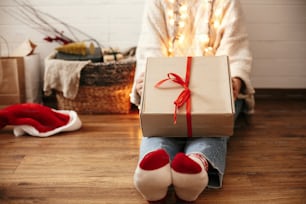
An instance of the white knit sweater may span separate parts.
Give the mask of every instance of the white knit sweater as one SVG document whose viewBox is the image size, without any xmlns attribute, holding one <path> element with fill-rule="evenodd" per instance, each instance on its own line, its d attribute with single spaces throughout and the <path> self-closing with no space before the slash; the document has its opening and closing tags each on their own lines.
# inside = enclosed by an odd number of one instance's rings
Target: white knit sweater
<svg viewBox="0 0 306 204">
<path fill-rule="evenodd" d="M 185 26 L 182 28 L 176 28 L 171 21 L 169 15 L 169 10 L 175 10 L 177 4 L 173 3 L 169 0 L 146 0 L 145 10 L 140 38 L 138 43 L 136 56 L 137 60 L 137 65 L 135 79 L 145 70 L 147 57 L 169 56 L 169 42 L 176 37 L 184 36 L 183 40 L 176 40 L 173 44 L 172 56 L 184 56 L 223 55 L 229 56 L 230 68 L 232 77 L 238 77 L 243 80 L 245 86 L 239 97 L 245 99 L 248 105 L 248 112 L 252 113 L 254 109 L 254 90 L 251 83 L 250 75 L 252 60 L 251 52 L 249 48 L 248 37 L 244 23 L 242 11 L 238 0 L 178 0 L 175 2 L 181 2 L 187 6 L 187 18 L 183 19 Z M 140 105 L 140 96 L 136 93 L 135 82 L 130 97 L 133 104 Z M 203 36 L 209 36 L 210 40 L 208 44 L 203 43 Z M 212 51 L 208 53 L 204 51 L 207 47 L 211 47 Z M 181 20 L 177 16 L 176 24 Z"/>
</svg>

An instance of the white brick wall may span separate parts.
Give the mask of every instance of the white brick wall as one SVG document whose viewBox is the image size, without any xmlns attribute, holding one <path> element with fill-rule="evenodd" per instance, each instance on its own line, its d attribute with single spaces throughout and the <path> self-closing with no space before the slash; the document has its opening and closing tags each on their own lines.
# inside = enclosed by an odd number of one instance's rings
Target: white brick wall
<svg viewBox="0 0 306 204">
<path fill-rule="evenodd" d="M 246 17 L 254 59 L 254 63 L 252 75 L 253 81 L 256 88 L 306 88 L 306 0 L 241 0 Z M 143 8 L 145 0 L 90 0 L 86 1 L 76 0 L 29 0 L 36 8 L 59 18 L 65 22 L 74 26 L 84 31 L 95 38 L 102 44 L 106 46 L 118 47 L 122 49 L 126 49 L 137 44 L 138 39 Z M 40 54 L 42 59 L 51 52 L 59 44 L 53 43 L 48 43 L 43 40 L 44 35 L 38 32 L 10 16 L 7 12 L 19 12 L 13 0 L 0 0 L 0 36 L 4 37 L 9 43 L 10 50 L 12 50 L 25 40 L 30 39 L 35 42 L 38 46 L 37 50 Z M 1 40 L 2 55 L 6 55 L 6 50 Z"/>
</svg>

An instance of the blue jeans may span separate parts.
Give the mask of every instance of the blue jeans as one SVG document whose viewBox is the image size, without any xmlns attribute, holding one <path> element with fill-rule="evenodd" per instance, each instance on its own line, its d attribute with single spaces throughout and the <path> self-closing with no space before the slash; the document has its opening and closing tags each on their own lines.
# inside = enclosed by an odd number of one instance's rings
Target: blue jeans
<svg viewBox="0 0 306 204">
<path fill-rule="evenodd" d="M 220 188 L 222 185 L 223 177 L 226 163 L 227 145 L 229 137 L 226 136 L 222 137 L 195 137 L 191 138 L 185 137 L 186 138 L 180 137 L 143 137 L 140 148 L 140 160 L 148 153 L 161 148 L 165 150 L 169 154 L 171 161 L 178 152 L 184 152 L 185 154 L 196 153 L 202 153 L 210 164 L 210 167 L 208 172 L 209 180 L 208 187 L 213 188 Z M 236 100 L 235 105 L 236 114 L 234 115 L 236 120 L 243 107 L 244 101 L 242 100 Z"/>
</svg>

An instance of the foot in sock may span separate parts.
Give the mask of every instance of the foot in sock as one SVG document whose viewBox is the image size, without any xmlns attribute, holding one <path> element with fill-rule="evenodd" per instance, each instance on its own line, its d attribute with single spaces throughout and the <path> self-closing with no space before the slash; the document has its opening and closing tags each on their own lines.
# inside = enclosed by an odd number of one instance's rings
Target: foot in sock
<svg viewBox="0 0 306 204">
<path fill-rule="evenodd" d="M 183 153 L 178 153 L 173 160 L 171 166 L 172 176 L 172 180 L 177 197 L 182 201 L 186 201 L 186 203 L 191 202 L 196 200 L 201 193 L 206 187 L 208 183 L 208 176 L 207 172 L 208 168 L 208 164 L 206 160 L 203 155 L 199 154 L 191 154 L 187 156 Z"/>
<path fill-rule="evenodd" d="M 166 151 L 162 149 L 158 149 L 145 155 L 143 159 L 139 163 L 135 171 L 134 178 L 134 184 L 136 188 L 140 193 L 147 201 L 152 201 L 149 203 L 157 203 L 163 200 L 166 196 L 168 191 L 168 187 L 170 186 L 172 182 L 171 173 L 170 160 L 169 156 Z"/>
</svg>

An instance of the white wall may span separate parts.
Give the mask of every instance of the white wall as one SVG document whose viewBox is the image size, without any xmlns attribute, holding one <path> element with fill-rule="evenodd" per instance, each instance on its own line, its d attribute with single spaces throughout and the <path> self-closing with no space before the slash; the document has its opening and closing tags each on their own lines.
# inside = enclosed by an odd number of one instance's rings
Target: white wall
<svg viewBox="0 0 306 204">
<path fill-rule="evenodd" d="M 241 0 L 246 16 L 247 23 L 253 54 L 254 60 L 252 77 L 255 87 L 266 88 L 306 88 L 306 0 Z"/>
<path fill-rule="evenodd" d="M 253 52 L 254 60 L 252 77 L 255 88 L 306 88 L 306 0 L 241 0 L 242 5 L 246 15 L 246 19 L 250 37 L 251 47 Z M 145 0 L 90 0 L 86 1 L 76 0 L 29 0 L 35 8 L 55 16 L 63 21 L 84 31 L 95 38 L 102 44 L 106 46 L 118 47 L 123 50 L 136 45 L 139 34 L 143 8 Z M 12 50 L 25 40 L 30 39 L 35 42 L 38 46 L 37 50 L 40 54 L 42 59 L 51 52 L 59 44 L 55 43 L 48 43 L 43 40 L 44 35 L 15 19 L 7 13 L 16 13 L 20 12 L 13 0 L 0 0 L 0 36 L 4 37 L 9 43 L 10 50 Z M 1 40 L 2 55 L 6 55 L 6 50 Z"/>
</svg>

